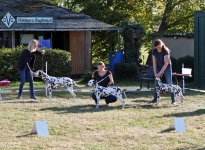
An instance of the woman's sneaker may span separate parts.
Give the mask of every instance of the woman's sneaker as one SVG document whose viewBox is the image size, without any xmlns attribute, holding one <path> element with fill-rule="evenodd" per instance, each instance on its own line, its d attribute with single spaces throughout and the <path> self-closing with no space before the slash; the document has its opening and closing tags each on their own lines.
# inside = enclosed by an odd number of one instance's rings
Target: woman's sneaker
<svg viewBox="0 0 205 150">
<path fill-rule="evenodd" d="M 157 103 L 157 100 L 153 99 L 150 103 Z"/>
<path fill-rule="evenodd" d="M 171 102 L 172 105 L 176 105 L 176 104 L 175 100 Z"/>
<path fill-rule="evenodd" d="M 29 98 L 36 100 L 37 100 L 37 97 L 33 96 Z"/>
<path fill-rule="evenodd" d="M 22 99 L 22 96 L 18 96 L 17 99 Z"/>
</svg>

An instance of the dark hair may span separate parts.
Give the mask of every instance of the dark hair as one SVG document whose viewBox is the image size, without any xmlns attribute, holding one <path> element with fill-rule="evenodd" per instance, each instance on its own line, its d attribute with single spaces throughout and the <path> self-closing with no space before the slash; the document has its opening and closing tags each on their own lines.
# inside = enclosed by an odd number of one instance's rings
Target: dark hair
<svg viewBox="0 0 205 150">
<path fill-rule="evenodd" d="M 162 53 L 165 54 L 163 53 L 167 50 L 169 52 L 170 52 L 169 48 L 165 45 L 163 41 L 159 39 L 157 39 L 156 41 L 155 39 L 154 46 L 155 47 L 161 44 L 162 48 Z M 156 47 L 155 50 L 157 50 Z"/>
</svg>

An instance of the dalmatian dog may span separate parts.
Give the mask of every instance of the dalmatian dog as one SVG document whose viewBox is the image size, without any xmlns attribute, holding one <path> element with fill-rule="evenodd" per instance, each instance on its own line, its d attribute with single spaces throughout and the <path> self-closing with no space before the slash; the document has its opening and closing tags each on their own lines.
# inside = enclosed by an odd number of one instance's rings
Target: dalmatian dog
<svg viewBox="0 0 205 150">
<path fill-rule="evenodd" d="M 44 81 L 46 85 L 47 89 L 49 92 L 49 99 L 51 102 L 52 98 L 52 89 L 55 89 L 62 86 L 67 87 L 67 90 L 70 92 L 74 99 L 74 103 L 76 100 L 76 96 L 74 92 L 73 91 L 73 86 L 72 88 L 73 84 L 74 84 L 79 87 L 83 87 L 78 85 L 77 85 L 74 80 L 70 79 L 72 78 L 64 77 L 53 77 L 48 75 L 44 72 L 41 70 L 39 70 L 34 73 L 35 75 L 33 76 L 37 77 L 41 77 Z"/>
<path fill-rule="evenodd" d="M 174 96 L 179 99 L 179 100 L 181 103 L 182 106 L 183 104 L 183 102 L 185 98 L 183 96 L 181 88 L 177 85 L 169 84 L 163 84 L 160 79 L 161 78 L 156 78 L 156 85 L 157 101 L 157 105 L 159 104 L 160 100 L 160 94 L 169 93 L 174 93 Z"/>
<path fill-rule="evenodd" d="M 115 86 L 106 87 L 100 86 L 97 84 L 97 82 L 92 79 L 91 79 L 86 86 L 90 86 L 89 87 L 93 86 L 94 88 L 94 92 L 96 96 L 97 100 L 96 108 L 100 107 L 99 106 L 99 103 L 100 97 L 105 97 L 111 95 L 112 95 L 116 96 L 119 101 L 120 99 L 120 101 L 122 104 L 122 108 L 124 108 L 125 103 L 123 99 L 122 98 L 122 94 L 123 92 L 126 98 L 127 98 L 125 94 L 125 91 L 119 87 Z"/>
</svg>

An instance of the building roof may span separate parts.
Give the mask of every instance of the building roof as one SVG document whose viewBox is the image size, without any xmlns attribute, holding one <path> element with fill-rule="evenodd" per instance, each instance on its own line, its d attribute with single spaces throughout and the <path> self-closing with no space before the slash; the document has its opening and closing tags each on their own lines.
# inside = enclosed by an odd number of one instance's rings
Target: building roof
<svg viewBox="0 0 205 150">
<path fill-rule="evenodd" d="M 0 6 L 0 17 L 2 18 L 9 12 L 14 19 L 15 19 L 15 22 L 8 28 L 1 20 L 0 23 L 0 31 L 4 30 L 27 31 L 47 30 L 48 31 L 59 31 L 80 30 L 119 30 L 120 28 L 100 21 L 92 19 L 91 17 L 85 14 L 74 12 L 64 8 L 50 4 L 41 0 L 9 0 L 0 0 L 1 5 Z M 53 17 L 53 23 L 17 23 L 17 17 Z"/>
<path fill-rule="evenodd" d="M 153 38 L 156 37 L 185 37 L 190 38 L 194 37 L 194 33 L 171 33 L 173 34 L 167 33 L 162 34 L 160 33 L 155 33 L 148 35 Z"/>
</svg>

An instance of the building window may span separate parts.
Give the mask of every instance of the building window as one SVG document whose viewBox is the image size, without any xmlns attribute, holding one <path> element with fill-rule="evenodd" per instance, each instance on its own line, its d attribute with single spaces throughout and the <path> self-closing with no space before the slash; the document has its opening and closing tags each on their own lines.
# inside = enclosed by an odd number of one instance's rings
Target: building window
<svg viewBox="0 0 205 150">
<path fill-rule="evenodd" d="M 0 48 L 5 47 L 9 47 L 9 43 L 11 43 L 11 39 L 9 39 L 9 32 L 7 32 L 3 31 L 5 32 L 0 32 Z"/>
<path fill-rule="evenodd" d="M 21 37 L 22 35 L 21 40 L 21 44 L 27 44 L 31 41 L 30 40 L 34 39 L 34 34 L 22 34 Z"/>
</svg>

